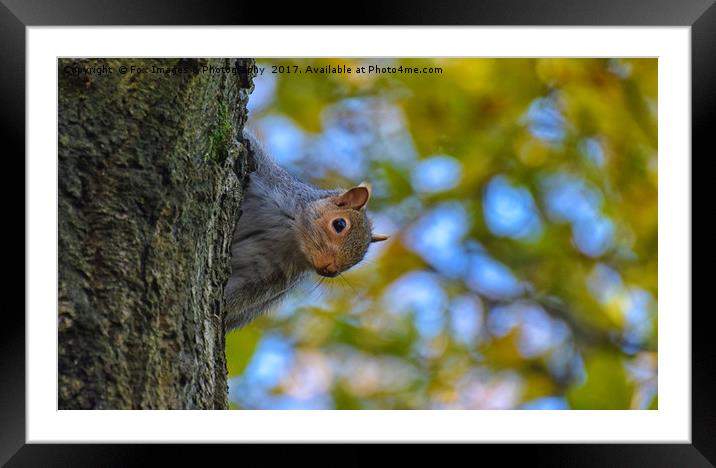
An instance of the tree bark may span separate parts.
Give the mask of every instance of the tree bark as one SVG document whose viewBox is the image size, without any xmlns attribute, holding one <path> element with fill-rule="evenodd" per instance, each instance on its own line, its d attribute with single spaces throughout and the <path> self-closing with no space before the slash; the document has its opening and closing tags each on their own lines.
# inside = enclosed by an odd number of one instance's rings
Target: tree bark
<svg viewBox="0 0 716 468">
<path fill-rule="evenodd" d="M 230 272 L 230 243 L 247 177 L 248 157 L 244 145 L 234 143 L 246 120 L 248 95 L 253 88 L 252 59 L 59 59 L 58 64 L 59 90 L 58 141 L 58 278 L 58 394 L 58 409 L 225 409 L 227 405 L 223 289 Z M 112 74 L 71 74 L 66 66 L 97 67 L 113 67 Z M 153 73 L 151 66 L 187 68 L 187 73 Z M 144 73 L 119 73 L 121 65 L 145 68 Z M 235 67 L 232 71 L 208 72 L 202 66 Z"/>
</svg>

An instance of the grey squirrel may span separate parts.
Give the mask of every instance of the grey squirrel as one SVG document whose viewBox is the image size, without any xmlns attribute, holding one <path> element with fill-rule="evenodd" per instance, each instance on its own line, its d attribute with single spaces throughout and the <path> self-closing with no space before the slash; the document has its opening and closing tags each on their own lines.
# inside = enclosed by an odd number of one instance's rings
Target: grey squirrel
<svg viewBox="0 0 716 468">
<path fill-rule="evenodd" d="M 232 271 L 224 292 L 227 308 L 225 327 L 227 332 L 245 325 L 264 312 L 280 299 L 312 270 L 325 277 L 334 277 L 361 261 L 367 252 L 370 243 L 386 240 L 386 236 L 372 234 L 372 225 L 366 213 L 366 205 L 371 195 L 371 187 L 366 182 L 349 189 L 321 190 L 298 180 L 275 163 L 252 133 L 245 129 L 243 134 L 254 157 L 255 169 L 249 176 L 249 183 L 241 207 L 241 213 L 232 238 Z"/>
</svg>

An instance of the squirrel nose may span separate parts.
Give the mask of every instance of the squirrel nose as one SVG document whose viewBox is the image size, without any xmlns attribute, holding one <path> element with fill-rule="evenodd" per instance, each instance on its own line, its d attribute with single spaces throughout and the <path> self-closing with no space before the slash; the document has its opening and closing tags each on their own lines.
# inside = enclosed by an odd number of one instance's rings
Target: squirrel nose
<svg viewBox="0 0 716 468">
<path fill-rule="evenodd" d="M 332 265 L 327 265 L 322 267 L 321 267 L 316 270 L 318 274 L 319 274 L 326 277 L 334 277 L 338 275 L 338 271 L 336 267 Z"/>
</svg>

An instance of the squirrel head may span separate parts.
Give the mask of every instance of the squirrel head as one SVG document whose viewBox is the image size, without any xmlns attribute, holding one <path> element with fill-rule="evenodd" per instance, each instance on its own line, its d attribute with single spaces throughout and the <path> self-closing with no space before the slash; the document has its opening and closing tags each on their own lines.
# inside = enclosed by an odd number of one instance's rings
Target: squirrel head
<svg viewBox="0 0 716 468">
<path fill-rule="evenodd" d="M 387 236 L 372 234 L 372 227 L 366 213 L 366 206 L 371 194 L 371 186 L 364 182 L 337 195 L 319 199 L 309 204 L 296 219 L 296 233 L 301 250 L 309 264 L 318 274 L 328 277 L 334 277 L 358 263 L 365 255 L 371 243 L 386 240 Z"/>
</svg>

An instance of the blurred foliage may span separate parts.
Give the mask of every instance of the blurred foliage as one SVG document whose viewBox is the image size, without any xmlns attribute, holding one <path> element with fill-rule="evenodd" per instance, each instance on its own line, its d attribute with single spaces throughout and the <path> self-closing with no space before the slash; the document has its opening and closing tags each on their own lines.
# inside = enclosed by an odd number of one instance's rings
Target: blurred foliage
<svg viewBox="0 0 716 468">
<path fill-rule="evenodd" d="M 363 263 L 333 280 L 310 284 L 292 294 L 277 310 L 226 337 L 232 408 L 398 409 L 403 408 L 656 409 L 657 373 L 657 59 L 438 59 L 306 59 L 258 61 L 265 69 L 250 100 L 250 123 L 282 166 L 302 179 L 324 188 L 353 185 L 368 179 L 375 187 L 369 207 L 376 231 L 392 235 L 389 241 L 372 246 Z M 307 74 L 305 66 L 441 67 L 441 73 Z M 289 66 L 292 73 L 272 74 L 272 65 Z"/>
</svg>

